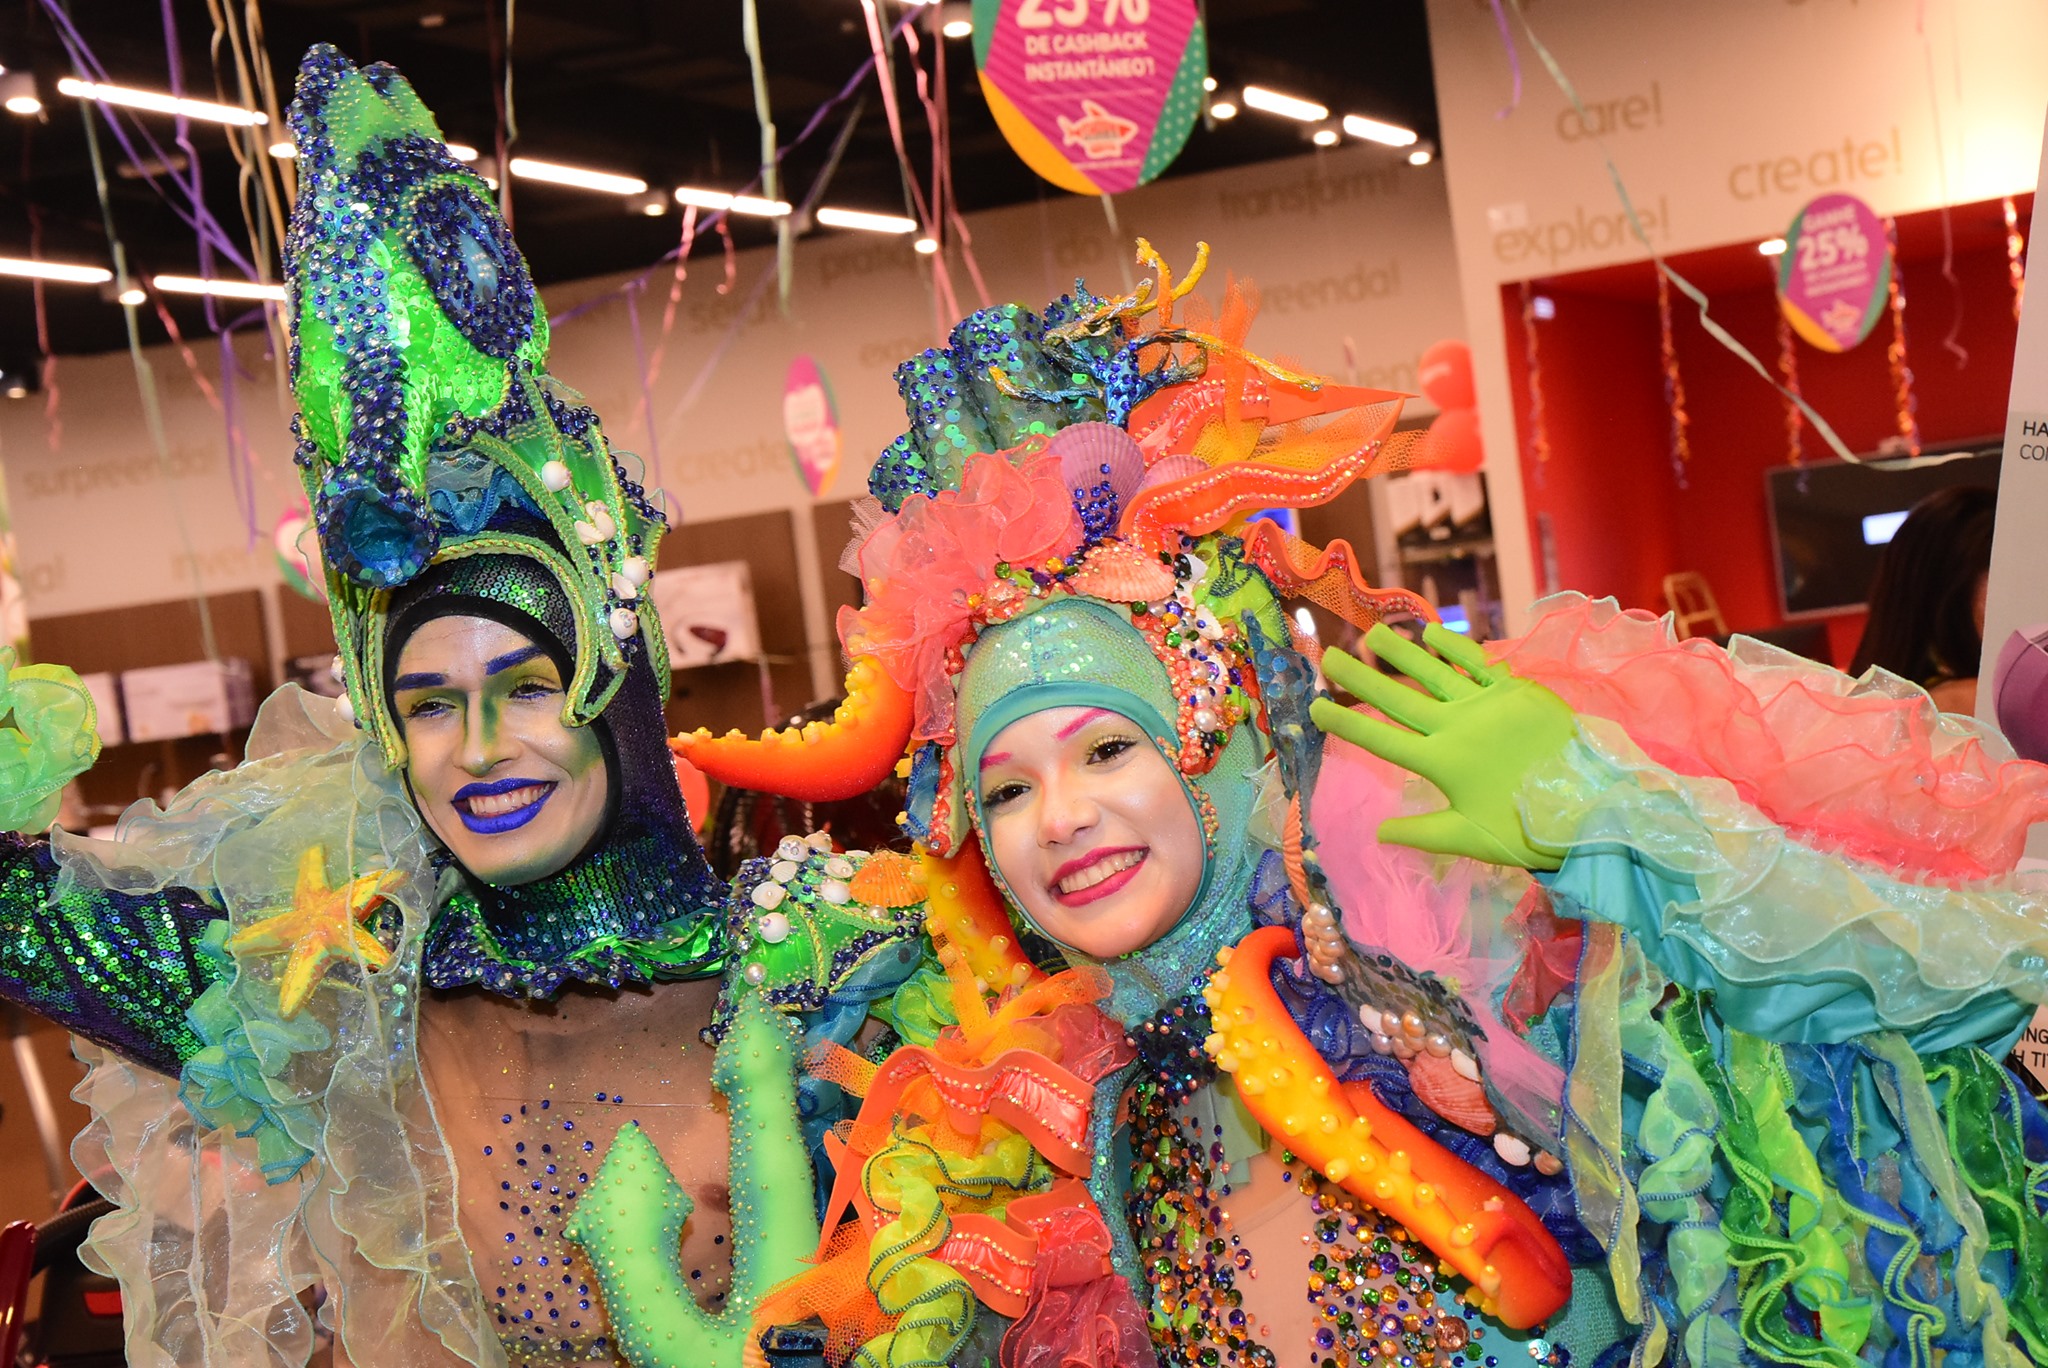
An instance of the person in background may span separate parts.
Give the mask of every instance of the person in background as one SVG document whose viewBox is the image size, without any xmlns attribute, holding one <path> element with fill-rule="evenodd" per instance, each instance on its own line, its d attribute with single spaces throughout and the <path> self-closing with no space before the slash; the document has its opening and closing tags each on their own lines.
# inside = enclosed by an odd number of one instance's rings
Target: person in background
<svg viewBox="0 0 2048 1368">
<path fill-rule="evenodd" d="M 1996 498 L 1993 489 L 1957 486 L 1935 492 L 1916 503 L 1883 552 L 1870 590 L 1868 622 L 1849 669 L 1856 675 L 1875 665 L 1924 686 L 1942 711 L 1974 714 Z"/>
</svg>

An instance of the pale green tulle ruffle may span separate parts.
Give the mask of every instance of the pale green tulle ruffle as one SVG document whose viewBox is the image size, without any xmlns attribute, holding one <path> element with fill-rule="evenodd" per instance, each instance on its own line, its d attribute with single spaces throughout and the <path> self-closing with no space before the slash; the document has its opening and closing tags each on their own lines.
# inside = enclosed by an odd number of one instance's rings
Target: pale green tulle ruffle
<svg viewBox="0 0 2048 1368">
<path fill-rule="evenodd" d="M 64 786 L 94 763 L 101 751 L 93 698 L 73 670 L 57 665 L 20 665 L 14 648 L 0 646 L 0 719 L 12 719 L 0 729 L 0 831 L 40 833 L 55 819 Z"/>
<path fill-rule="evenodd" d="M 306 1362 L 315 1337 L 300 1295 L 322 1283 L 328 1294 L 323 1310 L 357 1363 L 505 1362 L 457 1226 L 454 1166 L 420 1079 L 415 1043 L 422 939 L 439 895 L 430 842 L 396 777 L 330 702 L 288 687 L 264 703 L 241 767 L 201 778 L 161 811 L 147 802 L 129 810 L 114 842 L 57 837 L 61 880 L 136 893 L 175 884 L 205 891 L 223 910 L 215 938 L 289 905 L 301 854 L 322 845 L 333 879 L 382 868 L 399 875 L 381 931 L 394 954 L 380 973 L 348 965 L 333 971 L 293 1021 L 277 1015 L 278 957 L 243 958 L 238 975 L 195 1004 L 193 1022 L 208 1043 L 179 1084 L 93 1051 L 81 1053 L 93 1066 L 75 1095 L 96 1113 L 73 1147 L 78 1164 L 121 1208 L 96 1224 L 86 1259 L 122 1282 L 129 1363 L 155 1368 L 197 1363 L 275 1367 Z"/>
</svg>

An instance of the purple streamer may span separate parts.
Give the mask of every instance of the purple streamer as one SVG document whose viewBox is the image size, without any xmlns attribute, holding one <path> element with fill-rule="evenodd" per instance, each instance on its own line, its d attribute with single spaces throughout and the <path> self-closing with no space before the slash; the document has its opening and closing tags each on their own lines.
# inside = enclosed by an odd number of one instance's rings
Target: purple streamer
<svg viewBox="0 0 2048 1368">
<path fill-rule="evenodd" d="M 168 193 L 148 166 L 151 161 L 168 166 L 168 153 L 138 120 L 132 128 L 152 155 L 148 158 L 139 153 L 129 131 L 113 108 L 102 105 L 98 109 L 119 145 L 145 181 L 185 223 L 197 233 L 202 244 L 209 244 L 254 280 L 257 271 L 201 201 L 188 204 Z M 43 9 L 57 31 L 76 69 L 83 78 L 106 84 L 108 75 L 57 0 L 43 0 Z"/>
<path fill-rule="evenodd" d="M 717 345 L 670 415 L 668 422 L 674 423 L 692 406 L 715 371 L 737 339 L 748 318 L 761 301 L 768 283 L 777 277 L 772 266 L 758 274 L 755 284 Z"/>
<path fill-rule="evenodd" d="M 1517 49 L 1512 37 L 1511 29 L 1503 5 L 1503 0 L 1489 0 L 1495 18 L 1511 71 L 1512 83 L 1512 94 L 1510 103 L 1496 112 L 1496 119 L 1504 119 L 1518 107 L 1522 97 L 1523 78 Z"/>
<path fill-rule="evenodd" d="M 641 412 L 645 428 L 651 479 L 647 484 L 660 492 L 663 502 L 668 502 L 663 477 L 658 435 L 654 419 L 651 379 L 636 302 L 644 283 L 644 278 L 625 291 L 625 301 L 631 332 L 641 393 Z"/>
</svg>

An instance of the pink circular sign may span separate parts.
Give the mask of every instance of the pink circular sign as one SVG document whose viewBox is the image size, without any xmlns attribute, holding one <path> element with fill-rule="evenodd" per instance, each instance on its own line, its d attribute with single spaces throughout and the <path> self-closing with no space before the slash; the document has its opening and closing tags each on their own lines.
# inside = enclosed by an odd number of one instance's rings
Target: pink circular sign
<svg viewBox="0 0 2048 1368">
<path fill-rule="evenodd" d="M 1780 259 L 1777 293 L 1785 316 L 1799 334 L 1817 348 L 1838 354 L 1861 344 L 1870 334 L 1887 306 L 1893 266 L 1884 222 L 1866 203 L 1851 195 L 1831 192 L 1808 203 L 1795 218 L 1786 235 L 1786 248 Z"/>
<path fill-rule="evenodd" d="M 1019 156 L 1041 176 L 1075 193 L 1116 194 L 1153 179 L 1178 155 L 1202 109 L 1207 71 L 1205 38 L 1194 0 L 973 0 L 974 46 L 983 92 L 1001 130 Z"/>
</svg>

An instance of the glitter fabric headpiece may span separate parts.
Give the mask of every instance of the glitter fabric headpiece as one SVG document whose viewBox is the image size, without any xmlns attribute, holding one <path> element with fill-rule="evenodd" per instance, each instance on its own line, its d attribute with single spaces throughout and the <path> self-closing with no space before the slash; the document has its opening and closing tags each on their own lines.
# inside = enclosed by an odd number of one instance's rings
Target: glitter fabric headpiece
<svg viewBox="0 0 2048 1368">
<path fill-rule="evenodd" d="M 870 477 L 871 497 L 856 506 L 854 539 L 842 564 L 864 580 L 866 605 L 842 611 L 840 630 L 862 688 L 834 724 L 816 724 L 801 738 L 679 737 L 674 744 L 701 768 L 726 781 L 780 792 L 776 750 L 861 749 L 864 761 L 894 762 L 906 742 L 921 743 L 912 771 L 912 829 L 938 853 L 955 846 L 960 812 L 948 808 L 957 677 L 979 632 L 1073 595 L 1117 606 L 1168 668 L 1179 704 L 1178 757 L 1184 774 L 1204 773 L 1236 724 L 1257 712 L 1247 622 L 1261 617 L 1268 645 L 1286 641 L 1278 594 L 1308 597 L 1362 627 L 1394 614 L 1434 615 L 1415 594 L 1366 585 L 1345 542 L 1318 550 L 1255 513 L 1327 503 L 1357 478 L 1402 467 L 1417 435 L 1392 433 L 1405 394 L 1335 385 L 1257 357 L 1243 346 L 1255 306 L 1234 283 L 1214 313 L 1189 293 L 1207 267 L 1206 245 L 1182 283 L 1143 239 L 1137 257 L 1153 273 L 1128 296 L 1104 300 L 1081 284 L 1037 313 L 1013 305 L 977 311 L 954 329 L 946 346 L 909 359 L 895 372 L 911 426 L 884 451 Z"/>
<path fill-rule="evenodd" d="M 545 371 L 548 330 L 528 269 L 480 178 L 450 155 L 430 114 L 398 72 L 380 64 L 358 69 L 331 46 L 311 48 L 302 64 L 291 116 L 299 190 L 285 247 L 298 462 L 315 512 L 337 638 L 356 711 L 395 763 L 404 748 L 375 682 L 387 596 L 435 560 L 480 553 L 524 554 L 546 565 L 577 607 L 577 629 L 565 720 L 579 726 L 597 716 L 623 676 L 627 653 L 643 642 L 666 693 L 666 654 L 657 617 L 638 605 L 665 522 L 609 448 L 590 409 Z"/>
</svg>

